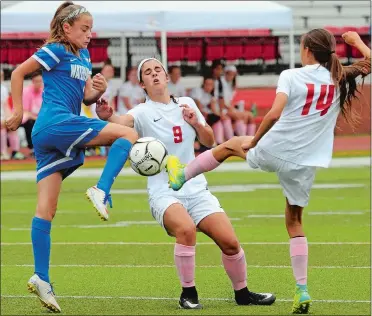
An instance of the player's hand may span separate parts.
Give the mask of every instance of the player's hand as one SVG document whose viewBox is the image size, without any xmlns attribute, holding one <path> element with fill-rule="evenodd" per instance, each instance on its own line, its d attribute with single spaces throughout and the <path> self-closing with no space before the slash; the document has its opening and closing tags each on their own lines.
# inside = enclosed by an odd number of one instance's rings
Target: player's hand
<svg viewBox="0 0 372 316">
<path fill-rule="evenodd" d="M 244 152 L 248 152 L 248 151 L 256 146 L 256 143 L 253 138 L 252 139 L 245 141 L 241 144 L 241 148 L 242 148 Z"/>
<path fill-rule="evenodd" d="M 100 98 L 102 99 L 97 100 L 96 105 L 96 112 L 98 117 L 102 120 L 108 120 L 113 114 L 113 109 L 109 106 L 108 101 L 104 98 Z"/>
<path fill-rule="evenodd" d="M 358 33 L 353 31 L 349 31 L 342 34 L 342 37 L 347 44 L 353 46 L 354 46 L 361 42 L 362 41 Z"/>
<path fill-rule="evenodd" d="M 105 79 L 102 74 L 99 73 L 94 76 L 92 82 L 93 80 L 93 89 L 98 91 L 102 93 L 104 93 L 106 91 L 107 87 L 107 83 Z"/>
<path fill-rule="evenodd" d="M 182 114 L 185 121 L 192 126 L 194 126 L 198 123 L 198 119 L 195 110 L 191 108 L 186 104 L 183 104 L 179 106 L 182 108 Z"/>
<path fill-rule="evenodd" d="M 23 111 L 14 111 L 11 116 L 7 119 L 5 120 L 5 124 L 6 128 L 10 131 L 16 131 L 20 125 L 22 121 L 23 117 Z"/>
</svg>

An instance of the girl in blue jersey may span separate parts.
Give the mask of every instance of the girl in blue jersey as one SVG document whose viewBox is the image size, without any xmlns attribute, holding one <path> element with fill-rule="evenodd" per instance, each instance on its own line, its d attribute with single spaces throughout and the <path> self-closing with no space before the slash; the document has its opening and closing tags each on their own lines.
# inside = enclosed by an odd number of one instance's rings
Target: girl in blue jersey
<svg viewBox="0 0 372 316">
<path fill-rule="evenodd" d="M 61 185 L 63 180 L 83 164 L 85 147 L 112 145 L 105 166 L 97 185 L 88 189 L 87 195 L 102 219 L 108 220 L 106 202 L 111 202 L 109 193 L 114 180 L 126 162 L 129 150 L 138 137 L 135 131 L 131 128 L 116 124 L 80 116 L 81 103 L 89 105 L 98 101 L 107 88 L 107 84 L 102 75 L 98 74 L 91 79 L 91 64 L 87 46 L 91 39 L 93 19 L 87 8 L 66 1 L 57 10 L 50 25 L 50 35 L 45 45 L 12 72 L 11 87 L 14 105 L 14 113 L 6 122 L 7 130 L 16 130 L 21 123 L 23 115 L 22 94 L 24 76 L 42 68 L 44 84 L 43 102 L 39 115 L 32 132 L 32 137 L 37 165 L 38 200 L 35 217 L 33 217 L 31 235 L 34 255 L 35 273 L 28 282 L 29 290 L 37 295 L 44 306 L 55 312 L 62 311 L 56 301 L 49 279 L 50 238 L 51 222 L 55 215 Z"/>
</svg>

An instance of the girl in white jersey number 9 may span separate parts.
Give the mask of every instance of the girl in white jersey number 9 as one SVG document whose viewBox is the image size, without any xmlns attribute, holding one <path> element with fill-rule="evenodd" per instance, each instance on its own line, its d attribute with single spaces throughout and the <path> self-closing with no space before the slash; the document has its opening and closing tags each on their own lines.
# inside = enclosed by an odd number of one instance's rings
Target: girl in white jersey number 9
<svg viewBox="0 0 372 316">
<path fill-rule="evenodd" d="M 363 77 L 371 72 L 370 50 L 355 32 L 348 32 L 342 35 L 346 43 L 356 47 L 366 59 L 344 68 L 335 55 L 335 37 L 324 29 L 314 29 L 303 36 L 301 42 L 301 52 L 302 68 L 285 70 L 281 74 L 278 81 L 277 94 L 272 107 L 265 117 L 254 137 L 244 136 L 234 138 L 200 155 L 186 167 L 182 166 L 177 157 L 169 157 L 167 164 L 170 183 L 174 190 L 178 190 L 188 181 L 202 173 L 212 170 L 230 156 L 237 156 L 246 159 L 251 168 L 258 168 L 270 172 L 276 172 L 283 189 L 286 200 L 285 216 L 287 229 L 290 239 L 290 251 L 293 273 L 296 280 L 296 291 L 292 312 L 297 313 L 308 313 L 311 301 L 307 288 L 307 273 L 308 251 L 307 241 L 302 225 L 302 209 L 308 204 L 309 196 L 317 167 L 328 167 L 332 156 L 334 130 L 339 112 L 352 124 L 356 119 L 351 102 L 357 92 L 357 77 Z"/>
<path fill-rule="evenodd" d="M 174 250 L 174 258 L 179 277 L 183 288 L 179 302 L 180 308 L 193 309 L 201 308 L 195 286 L 195 255 L 196 233 L 197 228 L 215 241 L 222 251 L 222 261 L 235 291 L 236 302 L 240 305 L 258 304 L 269 305 L 275 301 L 275 297 L 270 294 L 261 294 L 250 292 L 247 287 L 246 265 L 245 254 L 239 243 L 229 220 L 216 197 L 209 192 L 205 177 L 201 175 L 188 182 L 180 191 L 175 192 L 168 186 L 168 175 L 164 172 L 148 178 L 149 203 L 153 217 L 165 228 L 168 234 L 177 238 Z M 141 137 L 151 136 L 161 140 L 166 146 L 170 154 L 182 157 L 182 163 L 189 163 L 195 158 L 193 145 L 196 137 L 206 146 L 211 147 L 214 142 L 213 133 L 193 100 L 188 97 L 181 97 L 177 99 L 169 95 L 167 86 L 168 76 L 162 64 L 153 57 L 142 61 L 138 68 L 138 79 L 147 96 L 146 102 L 141 104 L 129 111 L 127 115 L 117 116 L 103 104 L 97 106 L 97 113 L 101 118 L 127 126 L 134 127 Z"/>
</svg>

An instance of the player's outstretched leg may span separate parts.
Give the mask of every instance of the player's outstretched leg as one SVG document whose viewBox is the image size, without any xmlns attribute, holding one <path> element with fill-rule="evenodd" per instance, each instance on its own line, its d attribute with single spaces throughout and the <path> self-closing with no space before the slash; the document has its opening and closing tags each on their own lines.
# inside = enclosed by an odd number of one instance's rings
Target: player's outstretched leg
<svg viewBox="0 0 372 316">
<path fill-rule="evenodd" d="M 253 138 L 249 136 L 243 136 L 241 137 L 234 137 L 210 150 L 203 153 L 198 156 L 186 166 L 182 164 L 178 157 L 174 156 L 169 156 L 167 161 L 166 168 L 168 174 L 170 187 L 174 190 L 177 191 L 181 189 L 184 183 L 202 173 L 213 170 L 219 166 L 223 161 L 232 156 L 237 156 L 245 160 L 246 154 L 241 147 L 242 143 Z"/>
<path fill-rule="evenodd" d="M 91 187 L 85 192 L 88 199 L 93 205 L 102 220 L 108 220 L 109 214 L 107 208 L 107 202 L 112 208 L 112 203 L 110 193 L 110 191 L 115 179 L 123 168 L 127 159 L 133 143 L 138 139 L 138 135 L 133 129 L 116 124 L 109 123 L 106 127 L 104 127 L 97 137 L 91 141 L 85 146 L 98 146 L 112 143 L 102 174 L 96 186 Z"/>
</svg>

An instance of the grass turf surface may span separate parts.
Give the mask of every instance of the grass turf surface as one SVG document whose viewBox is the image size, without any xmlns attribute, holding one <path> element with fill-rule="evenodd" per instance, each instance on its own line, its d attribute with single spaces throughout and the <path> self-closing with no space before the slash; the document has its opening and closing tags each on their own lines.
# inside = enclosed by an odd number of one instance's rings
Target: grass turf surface
<svg viewBox="0 0 372 316">
<path fill-rule="evenodd" d="M 168 237 L 154 221 L 149 211 L 146 194 L 113 194 L 114 209 L 110 212 L 110 222 L 102 223 L 83 196 L 85 189 L 95 183 L 95 178 L 73 178 L 65 180 L 52 232 L 51 276 L 63 314 L 87 315 L 100 314 L 157 314 L 161 315 L 176 314 L 187 315 L 187 311 L 176 309 L 180 287 L 173 261 L 173 238 Z M 314 301 L 310 314 L 319 315 L 370 315 L 370 221 L 370 168 L 318 170 L 316 184 L 357 184 L 362 186 L 333 189 L 313 189 L 309 206 L 305 210 L 304 223 L 309 243 L 309 290 Z M 216 193 L 232 222 L 247 257 L 249 286 L 253 291 L 274 292 L 279 300 L 271 307 L 235 306 L 230 282 L 221 266 L 220 251 L 209 238 L 199 233 L 196 260 L 196 281 L 200 298 L 205 309 L 191 312 L 195 315 L 285 315 L 290 312 L 294 290 L 294 282 L 290 265 L 288 241 L 283 218 L 274 215 L 283 215 L 284 199 L 280 189 L 259 189 L 247 192 Z M 26 292 L 26 282 L 33 272 L 33 262 L 29 228 L 36 204 L 36 186 L 32 181 L 2 182 L 1 204 L 2 236 L 1 314 L 46 314 L 35 297 Z M 211 173 L 207 175 L 209 185 L 278 184 L 276 175 L 256 172 L 236 172 L 232 173 Z M 145 188 L 146 179 L 138 176 L 120 176 L 112 189 L 128 189 Z"/>
</svg>

